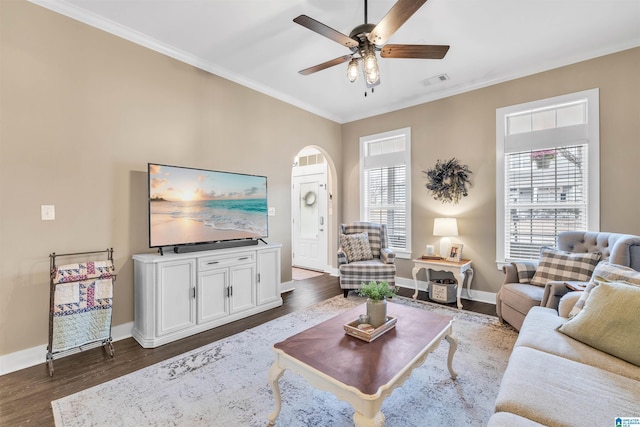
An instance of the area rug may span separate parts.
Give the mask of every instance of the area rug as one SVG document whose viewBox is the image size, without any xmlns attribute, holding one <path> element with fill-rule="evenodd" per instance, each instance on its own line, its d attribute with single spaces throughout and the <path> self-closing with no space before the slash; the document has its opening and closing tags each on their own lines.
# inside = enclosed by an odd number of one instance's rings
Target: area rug
<svg viewBox="0 0 640 427">
<path fill-rule="evenodd" d="M 243 332 L 127 375 L 52 402 L 56 426 L 91 426 L 108 425 L 131 426 L 207 426 L 242 427 L 267 425 L 267 416 L 274 408 L 273 394 L 267 379 L 269 369 L 274 360 L 273 344 L 364 302 L 364 298 L 338 296 L 303 311 L 292 313 Z M 435 304 L 397 297 L 394 302 L 455 316 L 454 332 L 460 344 L 452 362 L 459 378 L 452 380 L 447 369 L 448 344 L 444 341 L 411 376 L 384 401 L 382 407 L 387 427 L 462 425 L 471 426 L 485 426 L 492 413 L 500 382 L 516 337 L 516 332 L 493 317 L 453 309 Z M 316 390 L 297 375 L 287 371 L 281 379 L 282 408 L 277 422 L 277 426 L 353 426 L 353 409 L 349 404 L 326 392 Z"/>
</svg>

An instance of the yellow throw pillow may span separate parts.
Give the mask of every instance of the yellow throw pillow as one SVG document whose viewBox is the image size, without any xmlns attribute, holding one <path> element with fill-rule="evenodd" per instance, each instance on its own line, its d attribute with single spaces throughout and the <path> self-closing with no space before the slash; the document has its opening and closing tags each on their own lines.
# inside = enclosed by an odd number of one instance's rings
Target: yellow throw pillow
<svg viewBox="0 0 640 427">
<path fill-rule="evenodd" d="M 640 287 L 614 282 L 600 282 L 590 293 L 582 310 L 573 318 L 558 328 L 559 331 L 577 340 L 640 367 L 640 352 L 638 346 L 640 342 L 640 293 Z"/>
</svg>

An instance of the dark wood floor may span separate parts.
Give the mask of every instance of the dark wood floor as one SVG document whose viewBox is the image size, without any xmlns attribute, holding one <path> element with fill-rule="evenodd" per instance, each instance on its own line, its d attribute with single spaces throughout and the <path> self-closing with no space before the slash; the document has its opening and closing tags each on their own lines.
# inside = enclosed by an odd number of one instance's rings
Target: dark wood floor
<svg viewBox="0 0 640 427">
<path fill-rule="evenodd" d="M 54 362 L 55 374 L 50 378 L 46 363 L 2 376 L 0 376 L 0 426 L 18 426 L 25 425 L 54 426 L 50 402 L 85 389 L 124 375 L 261 324 L 292 312 L 297 311 L 342 293 L 337 278 L 326 274 L 319 277 L 296 282 L 296 289 L 283 295 L 283 306 L 153 349 L 143 349 L 132 337 L 114 343 L 116 352 L 113 358 L 109 357 L 102 348 L 96 348 L 59 359 Z M 494 305 L 472 301 L 464 301 L 464 309 L 492 315 L 496 315 Z M 410 297 L 414 290 L 400 289 L 399 295 Z M 420 291 L 418 299 L 427 300 L 426 292 Z"/>
</svg>

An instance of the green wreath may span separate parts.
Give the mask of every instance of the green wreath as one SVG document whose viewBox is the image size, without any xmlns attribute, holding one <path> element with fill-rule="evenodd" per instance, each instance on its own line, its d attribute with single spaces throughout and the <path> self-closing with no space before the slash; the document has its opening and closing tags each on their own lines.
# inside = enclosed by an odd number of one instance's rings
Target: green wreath
<svg viewBox="0 0 640 427">
<path fill-rule="evenodd" d="M 436 166 L 424 172 L 427 176 L 426 188 L 431 191 L 434 198 L 445 203 L 450 203 L 457 204 L 462 197 L 468 196 L 468 191 L 467 187 L 470 183 L 469 175 L 472 173 L 467 165 L 461 165 L 457 159 L 453 159 L 446 161 L 437 160 Z"/>
</svg>

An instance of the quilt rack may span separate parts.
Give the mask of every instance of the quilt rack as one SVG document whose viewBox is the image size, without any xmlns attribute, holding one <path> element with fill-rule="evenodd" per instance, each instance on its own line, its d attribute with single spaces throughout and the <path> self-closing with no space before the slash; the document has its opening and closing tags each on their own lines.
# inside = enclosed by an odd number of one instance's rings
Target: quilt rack
<svg viewBox="0 0 640 427">
<path fill-rule="evenodd" d="M 113 287 L 116 277 L 113 259 L 113 247 L 105 250 L 62 254 L 50 253 L 50 293 L 49 336 L 46 359 L 50 377 L 54 373 L 53 359 L 102 345 L 112 358 L 115 354 L 111 334 Z M 71 264 L 57 265 L 58 259 L 63 257 L 76 258 L 84 257 L 85 261 Z M 95 262 L 85 260 L 101 258 Z"/>
</svg>

